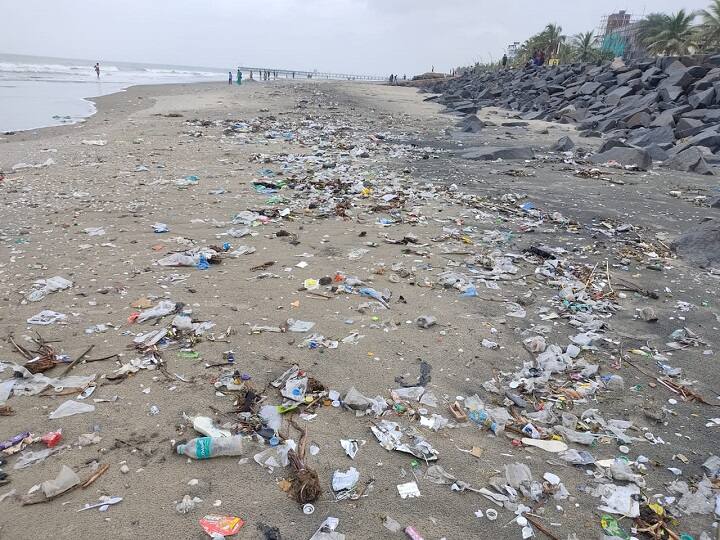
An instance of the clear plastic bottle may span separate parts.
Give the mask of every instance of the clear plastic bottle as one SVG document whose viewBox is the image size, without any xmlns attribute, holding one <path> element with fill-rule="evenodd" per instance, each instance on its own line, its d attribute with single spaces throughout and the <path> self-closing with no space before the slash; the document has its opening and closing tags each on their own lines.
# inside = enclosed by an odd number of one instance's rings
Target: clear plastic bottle
<svg viewBox="0 0 720 540">
<path fill-rule="evenodd" d="M 484 410 L 471 410 L 468 414 L 468 418 L 482 428 L 488 429 L 497 435 L 502 429 L 504 427 L 499 425 L 491 419 L 488 413 Z"/>
<path fill-rule="evenodd" d="M 243 436 L 234 436 L 230 437 L 200 437 L 192 439 L 185 444 L 181 444 L 176 447 L 176 452 L 181 455 L 185 455 L 194 459 L 207 459 L 222 456 L 236 456 L 243 455 L 247 442 Z"/>
</svg>

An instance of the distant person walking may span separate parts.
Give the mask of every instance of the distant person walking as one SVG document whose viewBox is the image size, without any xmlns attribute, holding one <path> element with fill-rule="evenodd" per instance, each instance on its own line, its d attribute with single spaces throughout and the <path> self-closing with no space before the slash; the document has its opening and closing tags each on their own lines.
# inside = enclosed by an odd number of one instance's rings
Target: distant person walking
<svg viewBox="0 0 720 540">
<path fill-rule="evenodd" d="M 99 63 L 96 63 L 94 67 L 94 69 L 96 73 L 98 80 L 100 77 L 100 68 Z"/>
<path fill-rule="evenodd" d="M 242 81 L 242 73 L 239 67 L 237 70 L 237 84 L 240 85 L 241 85 Z"/>
<path fill-rule="evenodd" d="M 504 54 L 501 61 L 503 70 L 504 69 L 506 69 L 508 61 L 507 54 Z"/>
<path fill-rule="evenodd" d="M 228 84 L 232 85 L 233 79 L 232 73 L 230 70 L 228 73 L 229 78 L 228 79 Z"/>
</svg>

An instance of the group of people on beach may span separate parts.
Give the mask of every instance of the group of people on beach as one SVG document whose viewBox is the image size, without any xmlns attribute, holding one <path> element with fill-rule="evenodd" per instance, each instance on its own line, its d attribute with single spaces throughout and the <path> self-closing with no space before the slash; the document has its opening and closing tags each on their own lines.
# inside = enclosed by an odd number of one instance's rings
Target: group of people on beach
<svg viewBox="0 0 720 540">
<path fill-rule="evenodd" d="M 389 84 L 392 85 L 396 85 L 398 81 L 398 75 L 394 74 L 391 74 L 389 78 Z M 407 80 L 407 76 L 405 75 L 403 75 L 402 79 L 403 81 Z"/>
<path fill-rule="evenodd" d="M 260 80 L 270 80 L 270 78 L 277 79 L 278 77 L 278 71 L 263 70 L 259 70 Z M 236 81 L 239 86 L 242 82 L 242 73 L 239 67 L 237 70 L 237 77 Z M 228 73 L 228 84 L 233 84 L 233 75 L 230 70 Z M 249 70 L 249 79 L 254 81 L 253 74 L 253 70 Z M 295 79 L 296 72 L 295 74 L 294 70 L 291 74 L 293 79 Z M 311 78 L 309 74 L 307 78 Z M 287 72 L 286 75 L 287 78 Z"/>
<path fill-rule="evenodd" d="M 536 50 L 533 54 L 532 58 L 530 58 L 526 64 L 526 67 L 539 66 L 544 65 L 546 60 L 545 56 L 545 52 L 542 50 Z"/>
</svg>

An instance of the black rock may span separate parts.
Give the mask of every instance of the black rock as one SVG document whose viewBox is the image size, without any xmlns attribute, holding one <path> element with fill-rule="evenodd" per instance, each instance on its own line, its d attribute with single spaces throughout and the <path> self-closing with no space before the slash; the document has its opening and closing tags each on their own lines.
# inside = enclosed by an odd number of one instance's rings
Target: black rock
<svg viewBox="0 0 720 540">
<path fill-rule="evenodd" d="M 471 133 L 476 133 L 481 131 L 485 127 L 485 123 L 479 119 L 476 115 L 472 114 L 465 117 L 456 124 L 457 127 L 461 129 L 462 132 Z"/>
<path fill-rule="evenodd" d="M 652 144 L 644 148 L 650 155 L 653 161 L 658 161 L 663 162 L 669 159 L 669 155 L 666 150 L 661 147 L 657 144 Z"/>
<path fill-rule="evenodd" d="M 720 220 L 710 219 L 696 225 L 681 234 L 672 244 L 672 246 L 680 256 L 701 267 L 705 268 L 720 263 Z"/>
<path fill-rule="evenodd" d="M 675 115 L 676 117 L 675 109 L 667 109 L 661 113 L 651 122 L 650 127 L 662 127 L 667 126 L 671 127 L 675 125 Z"/>
<path fill-rule="evenodd" d="M 601 164 L 612 161 L 615 161 L 624 166 L 635 166 L 642 170 L 648 170 L 652 165 L 652 159 L 649 153 L 643 149 L 627 147 L 614 147 L 607 151 L 594 155 L 589 158 L 592 163 Z"/>
<path fill-rule="evenodd" d="M 462 157 L 466 159 L 484 161 L 500 159 L 511 160 L 518 160 L 535 159 L 534 151 L 529 147 L 484 147 L 470 150 L 462 154 Z"/>
<path fill-rule="evenodd" d="M 658 93 L 660 100 L 667 102 L 673 102 L 678 100 L 678 99 L 684 92 L 683 88 L 676 86 L 671 85 L 661 88 Z"/>
<path fill-rule="evenodd" d="M 688 101 L 690 105 L 694 108 L 703 108 L 707 107 L 713 103 L 715 98 L 715 88 L 708 88 L 707 90 L 699 91 L 694 93 L 689 96 Z"/>
<path fill-rule="evenodd" d="M 647 111 L 642 111 L 634 114 L 628 117 L 624 120 L 626 127 L 631 128 L 644 127 L 648 127 L 652 120 L 652 118 Z"/>
<path fill-rule="evenodd" d="M 692 147 L 680 152 L 670 159 L 664 162 L 663 166 L 673 170 L 685 172 L 693 172 L 704 175 L 712 175 L 714 174 L 707 163 L 701 150 L 696 147 Z"/>
<path fill-rule="evenodd" d="M 677 131 L 684 131 L 693 128 L 699 127 L 704 125 L 701 119 L 686 117 L 681 117 L 678 121 L 675 127 Z"/>
<path fill-rule="evenodd" d="M 660 127 L 649 130 L 645 133 L 632 138 L 628 142 L 633 145 L 641 147 L 646 147 L 652 144 L 674 143 L 675 139 L 675 135 L 672 127 L 668 126 Z"/>
<path fill-rule="evenodd" d="M 592 82 L 587 82 L 580 87 L 579 92 L 584 95 L 588 95 L 593 94 L 602 86 L 600 83 Z"/>
<path fill-rule="evenodd" d="M 626 148 L 630 146 L 623 141 L 617 138 L 610 138 L 603 143 L 599 148 L 598 153 L 603 153 L 613 148 L 620 147 Z"/>
<path fill-rule="evenodd" d="M 633 79 L 640 78 L 642 74 L 642 71 L 638 69 L 636 69 L 617 75 L 617 85 L 624 85 Z"/>
<path fill-rule="evenodd" d="M 464 114 L 473 114 L 477 112 L 478 108 L 473 102 L 467 101 L 462 101 L 452 105 L 452 108 L 457 111 Z"/>
<path fill-rule="evenodd" d="M 558 152 L 563 152 L 568 151 L 575 147 L 575 144 L 570 137 L 566 136 L 562 136 L 550 149 L 551 151 Z"/>
</svg>

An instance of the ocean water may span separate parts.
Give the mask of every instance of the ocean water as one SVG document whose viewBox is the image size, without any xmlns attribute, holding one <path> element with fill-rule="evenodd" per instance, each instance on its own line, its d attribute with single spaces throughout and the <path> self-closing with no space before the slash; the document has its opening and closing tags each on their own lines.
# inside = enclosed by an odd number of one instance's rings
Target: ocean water
<svg viewBox="0 0 720 540">
<path fill-rule="evenodd" d="M 95 113 L 95 105 L 86 99 L 118 92 L 134 85 L 180 83 L 211 81 L 227 81 L 228 69 L 113 62 L 100 62 L 101 72 L 99 79 L 94 72 L 95 61 L 18 55 L 0 54 L 0 132 L 17 131 L 78 122 Z"/>
</svg>

